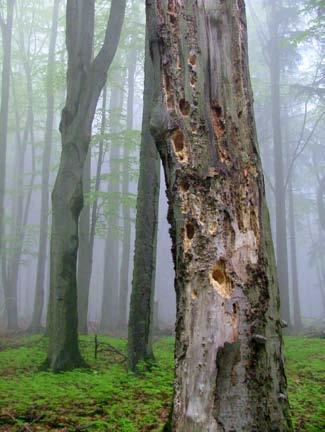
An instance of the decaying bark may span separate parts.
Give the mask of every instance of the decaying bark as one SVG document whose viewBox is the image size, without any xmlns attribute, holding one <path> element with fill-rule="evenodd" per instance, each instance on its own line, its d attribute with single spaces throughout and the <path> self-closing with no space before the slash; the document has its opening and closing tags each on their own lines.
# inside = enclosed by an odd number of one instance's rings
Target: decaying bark
<svg viewBox="0 0 325 432">
<path fill-rule="evenodd" d="M 151 128 L 163 162 L 166 180 L 176 276 L 175 283 L 177 299 L 176 348 L 175 355 L 176 369 L 172 424 L 171 429 L 178 432 L 283 431 L 292 430 L 289 416 L 285 375 L 283 367 L 281 325 L 279 310 L 279 296 L 268 212 L 265 200 L 264 184 L 255 128 L 252 95 L 248 69 L 245 6 L 243 0 L 168 0 L 147 0 L 147 22 L 150 41 L 150 51 L 154 67 L 155 103 L 151 118 Z"/>
<path fill-rule="evenodd" d="M 114 57 L 118 44 L 125 12 L 126 0 L 112 0 L 110 15 L 107 26 L 104 43 L 97 56 L 93 59 L 94 16 L 95 4 L 94 0 L 68 0 L 67 5 L 67 14 L 66 37 L 68 56 L 67 87 L 66 105 L 63 110 L 60 127 L 62 142 L 62 151 L 59 169 L 52 195 L 53 212 L 51 238 L 50 300 L 49 309 L 49 330 L 50 342 L 46 364 L 54 370 L 63 370 L 81 366 L 84 364 L 79 351 L 77 331 L 78 327 L 77 306 L 76 267 L 78 246 L 78 226 L 79 216 L 83 206 L 83 193 L 82 184 L 83 170 L 90 142 L 92 124 L 98 99 L 106 82 L 108 69 Z"/>
</svg>

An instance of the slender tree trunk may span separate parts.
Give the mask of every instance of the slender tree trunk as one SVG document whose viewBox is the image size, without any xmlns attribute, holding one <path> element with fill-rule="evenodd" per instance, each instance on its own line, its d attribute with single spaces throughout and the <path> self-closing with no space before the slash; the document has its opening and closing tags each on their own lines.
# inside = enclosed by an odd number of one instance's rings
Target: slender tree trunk
<svg viewBox="0 0 325 432">
<path fill-rule="evenodd" d="M 110 202 L 108 202 L 108 211 L 107 220 L 108 230 L 105 244 L 104 267 L 103 292 L 101 320 L 101 331 L 105 333 L 113 329 L 117 325 L 118 315 L 119 276 L 119 241 L 117 232 L 119 221 L 119 196 L 120 190 L 119 185 L 120 181 L 120 149 L 114 138 L 114 134 L 120 132 L 120 125 L 123 102 L 123 94 L 121 88 L 113 88 L 111 92 L 110 106 L 111 142 L 111 146 L 109 162 L 109 172 L 108 191 L 110 198 Z"/>
<path fill-rule="evenodd" d="M 150 117 L 153 104 L 153 66 L 149 51 L 148 35 L 146 35 L 145 69 L 144 98 L 140 159 L 140 169 L 138 187 L 134 264 L 128 333 L 128 365 L 131 370 L 135 370 L 139 361 L 153 360 L 153 354 L 151 340 L 151 331 L 153 314 L 157 237 L 160 179 L 160 166 L 159 156 L 149 128 Z"/>
<path fill-rule="evenodd" d="M 89 294 L 92 271 L 93 257 L 93 252 L 96 228 L 97 220 L 98 202 L 98 198 L 96 197 L 93 204 L 90 216 L 90 207 L 88 204 L 82 211 L 80 223 L 80 247 L 78 265 L 78 279 L 79 293 L 78 298 L 79 332 L 87 335 L 88 329 L 88 316 Z M 106 122 L 106 107 L 107 91 L 105 86 L 103 91 L 102 112 L 101 132 L 102 136 L 100 142 L 95 184 L 95 194 L 98 193 L 100 186 L 100 179 L 104 154 L 104 137 Z M 84 184 L 86 191 L 90 192 L 91 158 L 89 153 L 84 176 Z"/>
<path fill-rule="evenodd" d="M 279 16 L 278 11 L 282 1 L 277 0 L 269 3 L 270 56 L 271 99 L 272 109 L 272 119 L 274 162 L 275 190 L 275 207 L 276 229 L 276 255 L 281 301 L 281 312 L 282 318 L 286 320 L 290 327 L 290 311 L 289 288 L 288 265 L 287 238 L 286 203 L 286 190 L 284 172 L 282 129 L 280 91 L 280 78 L 281 72 L 280 57 Z"/>
<path fill-rule="evenodd" d="M 47 69 L 47 83 L 46 87 L 47 101 L 46 127 L 45 132 L 44 147 L 42 159 L 42 171 L 41 180 L 42 184 L 41 195 L 40 226 L 37 267 L 35 295 L 32 323 L 31 322 L 30 331 L 35 332 L 39 332 L 42 327 L 41 323 L 45 294 L 45 278 L 46 260 L 48 245 L 48 225 L 49 203 L 49 188 L 50 166 L 52 148 L 54 117 L 54 88 L 55 66 L 55 51 L 58 28 L 59 8 L 60 0 L 55 0 L 54 3 L 52 17 L 52 25 L 49 45 L 49 49 Z"/>
<path fill-rule="evenodd" d="M 78 283 L 78 306 L 79 328 L 79 332 L 86 335 L 88 331 L 88 314 L 89 292 L 91 275 L 90 238 L 90 207 L 87 196 L 90 192 L 91 164 L 91 151 L 89 151 L 87 157 L 84 169 L 83 180 L 83 184 L 84 196 L 86 196 L 86 202 L 81 213 L 79 227 L 79 241 L 80 243 L 78 259 L 78 273 L 77 277 Z"/>
<path fill-rule="evenodd" d="M 5 194 L 6 172 L 7 139 L 8 129 L 9 96 L 10 82 L 11 59 L 12 41 L 12 35 L 13 17 L 15 0 L 7 0 L 7 14 L 6 21 L 1 17 L 2 44 L 3 48 L 2 70 L 1 91 L 0 122 L 0 255 L 3 247 L 3 242 L 4 228 L 3 224 L 4 218 L 4 204 Z"/>
<path fill-rule="evenodd" d="M 317 193 L 317 200 L 319 217 L 319 221 L 322 229 L 325 230 L 325 202 L 324 204 L 325 196 L 325 174 L 320 181 Z"/>
<path fill-rule="evenodd" d="M 301 313 L 300 303 L 299 288 L 299 283 L 297 263 L 296 236 L 296 221 L 294 203 L 294 198 L 292 184 L 292 180 L 290 179 L 288 186 L 289 204 L 289 225 L 290 247 L 291 269 L 292 284 L 293 304 L 293 315 L 294 327 L 297 332 L 302 328 Z"/>
<path fill-rule="evenodd" d="M 147 0 L 147 20 L 154 71 L 155 95 L 150 124 L 165 170 L 176 276 L 177 311 L 175 360 L 176 368 L 174 403 L 171 429 L 178 432 L 225 431 L 291 431 L 282 352 L 282 333 L 279 309 L 279 297 L 273 248 L 255 127 L 252 96 L 248 66 L 245 5 L 243 0 L 216 1 L 180 1 Z"/>
<path fill-rule="evenodd" d="M 119 315 L 119 328 L 127 328 L 127 307 L 129 291 L 129 276 L 130 258 L 131 236 L 131 213 L 129 204 L 123 200 L 122 215 L 123 213 L 123 232 L 122 253 L 122 257 L 120 275 Z M 137 52 L 133 49 L 128 54 L 128 89 L 127 112 L 127 130 L 131 131 L 133 127 L 133 115 L 134 93 L 135 75 L 137 56 Z M 126 198 L 129 193 L 130 176 L 129 171 L 130 145 L 126 139 L 123 150 L 123 160 L 122 162 L 123 172 L 122 195 Z"/>
<path fill-rule="evenodd" d="M 93 252 L 96 229 L 98 208 L 98 199 L 97 194 L 100 190 L 101 178 L 102 166 L 103 164 L 105 151 L 104 150 L 104 144 L 105 140 L 104 136 L 106 129 L 106 117 L 107 95 L 107 86 L 105 86 L 103 90 L 102 108 L 101 131 L 101 137 L 99 145 L 98 161 L 97 164 L 95 186 L 95 192 L 96 196 L 92 207 L 91 216 L 90 242 L 90 254 L 91 268 L 92 270 L 93 256 Z"/>
<path fill-rule="evenodd" d="M 34 124 L 33 101 L 32 70 L 31 72 L 30 61 L 26 54 L 30 51 L 29 47 L 24 48 L 24 35 L 22 29 L 20 35 L 21 46 L 23 50 L 22 54 L 25 59 L 24 64 L 24 68 L 26 76 L 28 105 L 27 110 L 26 122 L 22 139 L 20 138 L 20 134 L 18 105 L 13 91 L 14 97 L 17 132 L 15 167 L 16 175 L 14 176 L 15 190 L 15 200 L 13 215 L 14 225 L 12 234 L 15 239 L 15 243 L 13 252 L 7 256 L 7 279 L 8 285 L 5 289 L 8 321 L 8 329 L 15 330 L 18 328 L 18 282 L 19 272 L 25 237 L 28 218 L 36 171 L 34 140 Z M 24 179 L 25 165 L 25 160 L 28 143 L 30 144 L 32 157 L 32 171 L 30 179 L 29 190 L 26 197 L 24 193 L 25 189 Z"/>
<path fill-rule="evenodd" d="M 107 78 L 107 73 L 115 54 L 117 48 L 125 13 L 125 0 L 112 0 L 110 14 L 102 47 L 93 61 L 94 20 L 95 2 L 91 0 L 86 2 L 82 0 L 68 0 L 67 5 L 67 14 L 66 37 L 68 53 L 67 90 L 66 104 L 62 112 L 60 128 L 62 144 L 61 158 L 58 172 L 52 195 L 52 210 L 51 251 L 49 325 L 49 341 L 48 356 L 44 364 L 55 371 L 71 369 L 85 365 L 80 353 L 78 339 L 77 294 L 77 257 L 79 237 L 78 228 L 80 215 L 83 205 L 83 191 L 82 184 L 83 172 L 91 138 L 92 124 L 98 100 Z"/>
</svg>

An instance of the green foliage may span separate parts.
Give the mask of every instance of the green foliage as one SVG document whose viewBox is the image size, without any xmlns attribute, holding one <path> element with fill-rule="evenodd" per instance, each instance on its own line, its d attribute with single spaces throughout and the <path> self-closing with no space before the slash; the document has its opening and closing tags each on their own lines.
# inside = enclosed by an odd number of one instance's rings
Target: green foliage
<svg viewBox="0 0 325 432">
<path fill-rule="evenodd" d="M 97 360 L 94 359 L 94 336 L 81 337 L 82 351 L 91 369 L 58 374 L 40 372 L 38 368 L 44 359 L 47 342 L 46 338 L 36 336 L 22 340 L 0 341 L 0 430 L 17 431 L 25 425 L 29 426 L 23 430 L 55 430 L 63 428 L 67 431 L 74 431 L 78 430 L 122 432 L 161 431 L 163 424 L 167 421 L 172 395 L 173 365 L 173 352 L 174 342 L 172 338 L 161 339 L 155 345 L 155 353 L 157 361 L 149 370 L 142 368 L 139 376 L 127 372 L 121 355 L 109 352 L 99 352 Z M 321 385 L 324 380 L 325 340 L 288 336 L 286 343 L 287 368 L 290 397 L 296 431 L 305 431 L 314 432 L 323 430 L 325 409 L 322 400 L 324 390 Z M 127 349 L 125 340 L 105 337 L 99 337 L 99 342 L 109 343 L 122 353 Z"/>
</svg>

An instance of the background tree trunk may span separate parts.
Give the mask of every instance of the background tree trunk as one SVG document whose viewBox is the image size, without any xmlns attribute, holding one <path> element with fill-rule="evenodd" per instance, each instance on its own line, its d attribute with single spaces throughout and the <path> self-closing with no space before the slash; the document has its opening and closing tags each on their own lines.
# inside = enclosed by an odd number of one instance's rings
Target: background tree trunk
<svg viewBox="0 0 325 432">
<path fill-rule="evenodd" d="M 265 198 L 264 183 L 254 123 L 253 102 L 248 69 L 245 6 L 243 0 L 186 2 L 147 1 L 147 21 L 150 40 L 150 51 L 154 64 L 155 105 L 151 115 L 151 129 L 162 158 L 166 180 L 176 276 L 175 285 L 177 298 L 176 347 L 175 355 L 176 369 L 172 430 L 180 432 L 211 431 L 291 431 L 282 354 L 281 322 L 279 312 L 279 296 L 269 219 Z"/>
<path fill-rule="evenodd" d="M 3 247 L 3 242 L 4 228 L 3 224 L 4 218 L 4 205 L 5 193 L 6 171 L 7 142 L 8 126 L 9 98 L 11 61 L 12 39 L 13 16 L 15 0 L 7 0 L 7 12 L 6 23 L 1 15 L 0 19 L 0 23 L 2 35 L 3 56 L 2 61 L 1 97 L 0 114 L 0 255 Z"/>
<path fill-rule="evenodd" d="M 52 25 L 49 45 L 49 49 L 47 69 L 47 82 L 46 86 L 47 102 L 46 124 L 43 155 L 42 157 L 41 194 L 40 227 L 37 268 L 35 295 L 33 315 L 30 331 L 35 332 L 39 332 L 42 327 L 41 323 L 45 294 L 45 276 L 46 260 L 48 245 L 48 227 L 49 205 L 49 188 L 50 166 L 52 148 L 54 117 L 54 88 L 55 66 L 55 51 L 58 28 L 59 10 L 60 0 L 55 0 L 54 3 L 52 17 Z"/>
<path fill-rule="evenodd" d="M 292 283 L 293 307 L 293 316 L 294 326 L 295 330 L 299 332 L 302 327 L 301 312 L 300 304 L 299 287 L 299 283 L 297 263 L 296 233 L 296 221 L 294 203 L 294 199 L 292 182 L 291 178 L 288 185 L 289 204 L 288 202 L 289 210 L 289 224 L 290 246 L 291 271 Z"/>
<path fill-rule="evenodd" d="M 153 105 L 153 66 L 149 51 L 149 42 L 146 36 L 145 69 L 144 97 L 140 159 L 140 167 L 138 187 L 134 264 L 128 333 L 128 365 L 131 370 L 135 370 L 139 361 L 153 360 L 153 355 L 151 340 L 151 330 L 153 314 L 156 257 L 160 180 L 160 173 L 159 156 L 149 129 L 150 116 Z"/>
<path fill-rule="evenodd" d="M 129 204 L 125 200 L 129 194 L 130 176 L 129 172 L 130 146 L 126 139 L 124 144 L 122 165 L 123 173 L 122 193 L 124 199 L 122 208 L 123 224 L 123 234 L 120 279 L 119 310 L 119 328 L 127 328 L 127 309 L 129 290 L 129 277 L 130 259 L 131 237 L 131 213 Z M 127 131 L 131 131 L 133 128 L 133 110 L 134 98 L 135 74 L 137 59 L 137 52 L 131 47 L 128 57 L 128 89 L 127 112 Z"/>
<path fill-rule="evenodd" d="M 51 237 L 50 301 L 49 312 L 49 342 L 48 355 L 45 365 L 56 371 L 71 369 L 85 364 L 80 354 L 78 342 L 77 293 L 76 269 L 79 236 L 78 231 L 79 216 L 83 206 L 83 193 L 82 184 L 83 172 L 91 138 L 92 123 L 100 94 L 106 82 L 108 69 L 114 57 L 117 48 L 125 13 L 125 0 L 112 0 L 110 14 L 102 47 L 93 61 L 94 13 L 95 5 L 94 1 L 70 0 L 67 4 L 67 13 L 66 36 L 68 55 L 67 90 L 66 104 L 62 112 L 60 128 L 62 143 L 62 153 L 58 172 L 52 195 L 52 207 L 53 211 Z"/>
<path fill-rule="evenodd" d="M 280 52 L 280 45 L 281 43 L 279 35 L 280 18 L 279 13 L 281 6 L 281 1 L 277 0 L 269 3 L 267 7 L 269 10 L 270 54 L 271 103 L 272 105 L 272 120 L 273 140 L 274 162 L 275 194 L 276 243 L 276 256 L 279 284 L 281 300 L 281 310 L 282 318 L 287 321 L 290 328 L 290 309 L 289 286 L 288 263 L 287 238 L 286 201 L 286 189 L 284 171 L 282 128 L 280 90 L 281 71 Z"/>
<path fill-rule="evenodd" d="M 118 230 L 120 205 L 120 192 L 119 181 L 121 173 L 120 170 L 120 144 L 114 143 L 113 135 L 121 132 L 120 128 L 123 102 L 123 96 L 122 88 L 113 88 L 111 92 L 110 107 L 110 128 L 112 136 L 109 163 L 109 168 L 108 195 L 110 202 L 108 202 L 107 229 L 107 235 L 105 245 L 104 268 L 103 291 L 101 323 L 101 331 L 105 333 L 111 330 L 116 326 L 118 317 L 119 275 L 119 271 L 120 251 L 119 247 Z"/>
<path fill-rule="evenodd" d="M 91 276 L 90 237 L 90 207 L 89 200 L 91 171 L 91 151 L 89 150 L 84 168 L 83 181 L 84 201 L 86 202 L 80 215 L 79 230 L 79 242 L 80 244 L 78 258 L 78 271 L 77 275 L 78 287 L 78 322 L 79 332 L 86 335 L 88 331 L 88 314 L 89 292 Z"/>
</svg>

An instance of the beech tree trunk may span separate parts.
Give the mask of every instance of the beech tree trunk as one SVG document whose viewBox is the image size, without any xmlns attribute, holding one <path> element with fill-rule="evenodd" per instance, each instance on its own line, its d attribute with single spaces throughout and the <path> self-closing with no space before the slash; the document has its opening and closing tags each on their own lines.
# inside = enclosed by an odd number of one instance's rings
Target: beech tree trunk
<svg viewBox="0 0 325 432">
<path fill-rule="evenodd" d="M 98 198 L 96 195 L 92 208 L 88 205 L 82 211 L 80 221 L 80 234 L 81 238 L 78 262 L 78 306 L 79 328 L 79 333 L 87 334 L 88 330 L 88 318 L 89 296 L 90 285 L 92 273 L 93 257 L 93 253 L 97 221 L 98 203 Z M 97 164 L 95 184 L 94 192 L 97 194 L 100 188 L 100 180 L 104 155 L 104 136 L 106 125 L 106 112 L 107 90 L 106 84 L 103 90 L 101 132 L 102 136 L 99 145 L 99 152 Z M 91 155 L 88 154 L 84 177 L 84 184 L 88 193 L 90 192 L 91 159 Z"/>
<path fill-rule="evenodd" d="M 151 361 L 153 357 L 151 338 L 151 331 L 153 316 L 153 310 L 156 260 L 158 215 L 159 207 L 160 173 L 159 156 L 149 127 L 150 116 L 153 105 L 153 66 L 149 51 L 148 35 L 146 35 L 145 70 L 144 99 L 140 156 L 140 168 L 138 186 L 134 264 L 128 328 L 128 367 L 134 371 L 139 361 Z"/>
<path fill-rule="evenodd" d="M 15 196 L 13 200 L 13 205 L 12 218 L 13 222 L 11 235 L 15 240 L 14 248 L 6 257 L 6 264 L 3 263 L 4 274 L 6 281 L 4 284 L 5 290 L 8 325 L 8 329 L 15 330 L 18 328 L 18 278 L 26 231 L 34 182 L 36 175 L 35 148 L 34 147 L 34 125 L 32 72 L 30 63 L 27 53 L 30 52 L 30 46 L 25 46 L 24 33 L 22 26 L 19 26 L 19 32 L 20 46 L 22 51 L 21 53 L 24 59 L 23 65 L 25 71 L 28 103 L 25 126 L 23 136 L 20 135 L 20 113 L 18 107 L 14 85 L 12 85 L 15 111 L 16 125 L 16 150 L 15 161 L 13 169 L 16 174 L 13 177 Z M 32 159 L 32 170 L 28 187 L 28 192 L 25 199 L 24 192 L 25 188 L 24 177 L 25 160 L 28 145 L 30 143 Z"/>
<path fill-rule="evenodd" d="M 68 0 L 67 5 L 67 14 L 66 37 L 68 56 L 67 87 L 66 104 L 62 112 L 60 128 L 62 143 L 62 150 L 59 168 L 52 196 L 52 206 L 53 210 L 51 240 L 50 298 L 49 311 L 49 343 L 48 356 L 45 364 L 55 371 L 71 369 L 85 364 L 80 354 L 78 340 L 77 293 L 76 269 L 79 236 L 78 231 L 79 216 L 83 206 L 83 191 L 82 184 L 83 172 L 91 138 L 92 124 L 98 100 L 107 78 L 107 72 L 117 48 L 125 13 L 125 0 L 112 0 L 110 14 L 102 47 L 93 61 L 94 14 L 95 6 L 94 0 Z"/>
<path fill-rule="evenodd" d="M 90 207 L 89 202 L 86 202 L 80 215 L 79 232 L 79 245 L 77 278 L 78 284 L 78 323 L 79 333 L 83 334 L 87 334 L 88 330 L 88 315 L 89 293 L 91 275 L 90 238 Z M 84 195 L 90 194 L 91 168 L 91 150 L 88 151 L 83 176 L 83 191 Z M 89 199 L 86 195 L 86 200 Z"/>
<path fill-rule="evenodd" d="M 42 173 L 41 182 L 42 186 L 41 193 L 40 228 L 36 281 L 35 296 L 32 322 L 30 327 L 30 331 L 35 332 L 39 332 L 42 327 L 41 323 L 45 294 L 45 278 L 46 260 L 48 245 L 48 225 L 49 203 L 49 188 L 50 166 L 52 148 L 54 117 L 54 89 L 55 63 L 55 51 L 58 27 L 59 10 L 60 0 L 55 0 L 54 3 L 52 17 L 52 25 L 49 45 L 49 49 L 47 69 L 47 84 L 46 86 L 47 100 L 46 128 L 45 133 L 44 147 L 42 161 Z"/>
<path fill-rule="evenodd" d="M 3 242 L 4 228 L 3 224 L 4 218 L 4 205 L 5 193 L 6 171 L 7 139 L 8 125 L 8 113 L 10 89 L 11 49 L 12 51 L 12 32 L 14 8 L 15 0 L 7 0 L 7 12 L 6 21 L 0 14 L 0 24 L 2 35 L 2 44 L 3 50 L 2 67 L 1 90 L 0 121 L 0 256 L 3 248 Z"/>
<path fill-rule="evenodd" d="M 325 206 L 324 202 L 325 192 L 325 176 L 323 176 L 319 184 L 318 190 L 317 193 L 317 202 L 318 206 L 319 220 L 321 226 L 325 231 Z"/>
<path fill-rule="evenodd" d="M 301 311 L 300 305 L 299 284 L 297 261 L 296 234 L 296 222 L 294 200 L 292 181 L 291 178 L 288 185 L 289 204 L 288 202 L 289 210 L 289 223 L 290 245 L 291 272 L 292 284 L 293 306 L 293 315 L 294 327 L 297 332 L 302 328 Z"/>
<path fill-rule="evenodd" d="M 121 88 L 113 88 L 111 92 L 110 107 L 110 122 L 111 126 L 110 130 L 112 135 L 109 162 L 109 171 L 108 192 L 111 197 L 108 207 L 107 223 L 108 227 L 105 245 L 104 266 L 103 292 L 101 322 L 101 332 L 106 333 L 114 329 L 117 325 L 118 313 L 119 283 L 119 271 L 120 253 L 118 233 L 120 202 L 120 189 L 119 185 L 120 177 L 120 148 L 114 140 L 114 134 L 120 133 L 120 129 L 123 101 L 122 84 Z"/>
<path fill-rule="evenodd" d="M 290 327 L 290 309 L 289 286 L 288 261 L 287 232 L 286 207 L 286 190 L 284 170 L 283 145 L 282 132 L 281 107 L 280 91 L 281 71 L 280 53 L 281 45 L 281 40 L 279 34 L 280 23 L 279 16 L 279 10 L 281 10 L 281 0 L 274 0 L 266 5 L 269 10 L 268 14 L 270 38 L 270 68 L 271 90 L 272 119 L 273 141 L 274 165 L 275 189 L 275 209 L 276 231 L 276 258 L 281 301 L 281 314 L 283 319 L 287 321 Z"/>
<path fill-rule="evenodd" d="M 127 328 L 127 310 L 129 290 L 129 275 L 130 259 L 131 237 L 131 214 L 130 207 L 127 202 L 123 201 L 122 211 L 123 221 L 123 230 L 122 253 L 120 275 L 119 311 L 119 328 Z M 133 127 L 133 110 L 134 98 L 135 74 L 137 59 L 137 53 L 133 47 L 128 54 L 128 88 L 127 111 L 127 130 L 131 131 Z M 130 144 L 125 140 L 123 151 L 123 158 L 122 162 L 123 174 L 122 192 L 124 199 L 126 198 L 129 193 L 130 179 L 129 168 L 130 150 Z"/>
<path fill-rule="evenodd" d="M 155 93 L 150 125 L 163 162 L 166 181 L 176 277 L 177 311 L 175 360 L 176 364 L 172 423 L 170 429 L 178 432 L 291 431 L 282 350 L 282 333 L 279 309 L 279 295 L 268 211 L 266 206 L 264 184 L 255 128 L 252 94 L 248 66 L 245 5 L 243 0 L 200 0 L 196 2 L 188 0 L 147 0 L 147 21 L 154 72 Z"/>
</svg>

